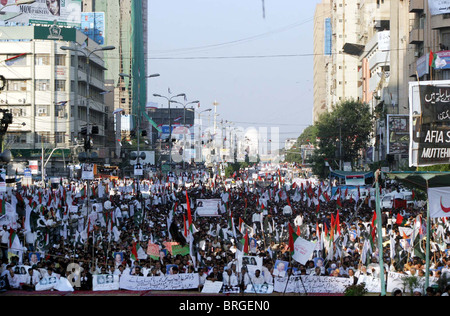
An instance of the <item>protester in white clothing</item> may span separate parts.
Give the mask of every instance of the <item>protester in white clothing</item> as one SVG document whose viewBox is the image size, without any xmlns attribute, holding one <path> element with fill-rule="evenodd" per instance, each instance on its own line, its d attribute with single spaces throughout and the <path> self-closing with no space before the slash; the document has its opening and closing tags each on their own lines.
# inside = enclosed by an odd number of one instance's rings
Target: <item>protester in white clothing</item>
<svg viewBox="0 0 450 316">
<path fill-rule="evenodd" d="M 255 273 L 255 274 L 251 279 L 253 285 L 261 285 L 265 283 L 265 279 L 264 278 L 261 274 L 260 270 L 256 270 Z"/>
</svg>

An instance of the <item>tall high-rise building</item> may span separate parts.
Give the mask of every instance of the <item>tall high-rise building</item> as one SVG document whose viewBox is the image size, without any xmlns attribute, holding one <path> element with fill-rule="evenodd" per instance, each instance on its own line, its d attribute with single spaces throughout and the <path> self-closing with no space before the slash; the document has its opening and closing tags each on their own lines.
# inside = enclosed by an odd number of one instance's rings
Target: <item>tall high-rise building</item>
<svg viewBox="0 0 450 316">
<path fill-rule="evenodd" d="M 321 4 L 317 4 L 314 19 L 314 97 L 313 118 L 313 122 L 316 122 L 321 114 L 327 112 L 327 95 L 329 92 L 329 84 L 327 84 L 328 69 L 330 64 L 332 52 L 332 35 L 331 12 L 331 0 L 323 0 Z"/>
<path fill-rule="evenodd" d="M 145 109 L 146 99 L 146 91 L 147 39 L 147 19 L 148 7 L 147 0 L 83 0 L 82 12 L 105 12 L 105 45 L 111 45 L 117 48 L 113 51 L 107 52 L 105 58 L 107 71 L 106 72 L 106 80 L 113 80 L 115 87 L 115 92 L 114 109 L 124 109 L 127 114 L 137 114 L 138 104 Z M 119 77 L 121 73 L 129 75 L 131 77 Z"/>
<path fill-rule="evenodd" d="M 315 37 L 314 50 L 315 58 L 314 65 L 315 87 L 314 121 L 316 121 L 321 113 L 332 110 L 333 106 L 348 99 L 357 99 L 358 95 L 358 71 L 359 59 L 344 52 L 344 47 L 346 43 L 358 43 L 359 13 L 359 1 L 355 0 L 324 0 L 316 6 L 315 23 Z"/>
</svg>

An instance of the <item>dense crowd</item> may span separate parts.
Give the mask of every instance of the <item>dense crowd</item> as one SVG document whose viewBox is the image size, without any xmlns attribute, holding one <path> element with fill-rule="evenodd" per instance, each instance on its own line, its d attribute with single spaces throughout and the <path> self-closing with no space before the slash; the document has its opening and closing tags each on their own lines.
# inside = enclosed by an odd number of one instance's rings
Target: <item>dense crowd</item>
<svg viewBox="0 0 450 316">
<path fill-rule="evenodd" d="M 0 273 L 2 277 L 7 277 L 10 288 L 14 290 L 33 290 L 40 279 L 49 275 L 70 277 L 73 273 L 72 264 L 76 262 L 81 268 L 80 283 L 75 290 L 92 291 L 92 276 L 96 274 L 159 276 L 170 273 L 198 273 L 200 281 L 199 291 L 206 280 L 223 282 L 224 286 L 246 288 L 250 284 L 273 284 L 275 277 L 281 275 L 310 275 L 349 278 L 356 284 L 361 276 L 379 277 L 380 271 L 374 196 L 350 195 L 341 191 L 333 195 L 329 184 L 305 179 L 300 183 L 292 183 L 287 173 L 275 172 L 271 181 L 248 181 L 250 175 L 242 170 L 231 182 L 205 171 L 194 173 L 156 177 L 138 182 L 131 180 L 97 180 L 88 182 L 93 189 L 89 192 L 86 180 L 66 181 L 52 187 L 20 187 L 3 195 L 2 204 L 5 210 L 2 217 Z M 398 208 L 382 208 L 383 259 L 385 270 L 418 277 L 426 275 L 424 252 L 415 252 L 414 238 L 406 235 L 404 228 L 414 228 L 420 218 L 423 229 L 426 214 L 422 204 L 417 202 Z M 431 276 L 442 279 L 450 272 L 450 229 L 446 219 L 432 221 Z M 319 244 L 308 262 L 301 264 L 292 258 L 291 242 L 294 235 Z M 244 268 L 237 270 L 236 253 L 245 251 L 249 256 L 262 258 L 262 268 L 251 274 Z M 198 216 L 199 201 L 218 199 L 217 216 Z M 442 288 L 417 289 L 415 295 L 449 295 L 449 286 Z M 170 247 L 175 243 L 188 247 L 190 252 L 174 254 Z M 149 256 L 146 252 L 148 243 L 159 246 L 159 256 Z M 17 275 L 24 266 L 28 275 L 25 282 L 17 282 Z M 383 193 L 388 193 L 397 189 L 397 184 L 390 185 L 384 184 Z M 277 267 L 278 262 L 287 263 L 284 268 Z M 425 232 L 421 229 L 420 235 L 422 242 Z M 192 242 L 188 237 L 192 230 Z M 189 221 L 192 217 L 192 229 Z"/>
</svg>

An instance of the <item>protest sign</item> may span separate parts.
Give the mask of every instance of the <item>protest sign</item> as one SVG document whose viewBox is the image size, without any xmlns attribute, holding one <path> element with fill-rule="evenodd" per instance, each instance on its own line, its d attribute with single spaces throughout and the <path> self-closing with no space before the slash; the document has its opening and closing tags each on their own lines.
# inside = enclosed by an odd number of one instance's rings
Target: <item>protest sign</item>
<svg viewBox="0 0 450 316">
<path fill-rule="evenodd" d="M 271 284 L 253 284 L 255 285 L 249 284 L 247 287 L 247 288 L 244 293 L 263 294 L 272 294 L 274 289 L 274 286 Z"/>
<path fill-rule="evenodd" d="M 292 257 L 293 259 L 302 264 L 306 264 L 307 261 L 310 260 L 314 251 L 316 244 L 312 242 L 306 240 L 300 237 L 298 237 L 295 242 L 294 245 L 294 253 Z"/>
<path fill-rule="evenodd" d="M 223 282 L 215 281 L 215 282 L 206 280 L 202 290 L 202 293 L 215 294 L 219 293 L 221 290 L 223 286 Z"/>
<path fill-rule="evenodd" d="M 119 277 L 118 275 L 114 275 L 108 274 L 110 275 L 93 275 L 93 291 L 113 291 L 118 290 L 120 289 L 119 282 Z"/>
<path fill-rule="evenodd" d="M 39 283 L 36 284 L 35 289 L 37 291 L 48 291 L 53 289 L 58 285 L 59 279 L 55 276 L 51 276 L 53 277 L 45 277 L 40 280 Z"/>
</svg>

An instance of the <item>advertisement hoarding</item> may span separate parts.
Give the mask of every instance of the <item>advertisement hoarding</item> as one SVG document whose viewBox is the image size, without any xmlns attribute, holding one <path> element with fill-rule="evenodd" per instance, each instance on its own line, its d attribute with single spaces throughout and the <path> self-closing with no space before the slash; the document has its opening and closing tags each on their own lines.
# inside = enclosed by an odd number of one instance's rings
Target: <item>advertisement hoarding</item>
<svg viewBox="0 0 450 316">
<path fill-rule="evenodd" d="M 82 0 L 55 0 L 37 1 L 31 4 L 15 5 L 16 0 L 2 0 L 0 6 L 0 11 L 12 14 L 19 14 L 8 21 L 17 23 L 32 24 L 47 25 L 55 23 L 60 26 L 76 27 L 80 27 L 81 19 L 81 8 Z"/>
</svg>

